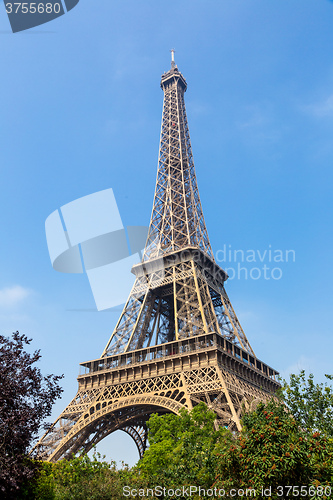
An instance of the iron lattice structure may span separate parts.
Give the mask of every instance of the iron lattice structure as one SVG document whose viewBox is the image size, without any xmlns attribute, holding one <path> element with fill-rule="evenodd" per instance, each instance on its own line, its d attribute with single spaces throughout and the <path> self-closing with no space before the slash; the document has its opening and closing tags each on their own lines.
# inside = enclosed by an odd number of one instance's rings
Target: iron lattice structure
<svg viewBox="0 0 333 500">
<path fill-rule="evenodd" d="M 279 386 L 276 377 L 278 373 L 257 359 L 236 315 L 224 287 L 228 275 L 215 262 L 204 219 L 197 185 L 184 100 L 186 81 L 172 59 L 172 69 L 162 75 L 161 86 L 164 92 L 164 98 L 157 180 L 148 237 L 141 263 L 134 266 L 135 282 L 118 322 L 100 358 L 80 365 L 83 373 L 78 376 L 79 388 L 76 396 L 37 444 L 35 448 L 39 456 L 50 461 L 55 461 L 82 451 L 87 452 L 102 439 L 119 428 L 132 436 L 142 457 L 147 444 L 146 422 L 152 413 L 179 412 L 181 408 L 190 409 L 202 400 L 217 414 L 216 425 L 223 425 L 233 430 L 241 430 L 240 418 L 242 410 L 270 397 Z"/>
</svg>

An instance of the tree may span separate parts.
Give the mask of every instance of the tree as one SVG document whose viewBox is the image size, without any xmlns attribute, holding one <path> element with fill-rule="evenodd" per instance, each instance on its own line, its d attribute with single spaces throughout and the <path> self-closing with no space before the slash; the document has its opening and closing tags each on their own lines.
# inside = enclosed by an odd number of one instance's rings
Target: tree
<svg viewBox="0 0 333 500">
<path fill-rule="evenodd" d="M 27 488 L 24 489 L 23 494 L 20 500 L 122 500 L 130 495 L 124 495 L 124 492 L 136 490 L 137 491 L 146 489 L 148 485 L 147 481 L 143 479 L 136 467 L 131 469 L 124 464 L 122 468 L 118 470 L 114 461 L 109 463 L 105 461 L 105 457 L 96 452 L 91 459 L 87 454 L 79 456 L 61 460 L 56 463 L 43 462 L 40 467 L 38 475 L 35 480 L 30 482 Z"/>
<path fill-rule="evenodd" d="M 215 431 L 214 424 L 216 416 L 214 412 L 210 411 L 204 403 L 200 403 L 189 412 L 182 408 L 180 416 L 173 414 L 168 414 L 161 416 L 155 414 L 151 416 L 148 422 L 149 433 L 148 437 L 150 446 L 137 466 L 148 480 L 151 486 L 166 486 L 170 487 L 187 485 L 210 486 L 215 478 L 216 457 L 215 448 L 219 444 L 221 448 L 231 439 L 230 434 L 225 428 Z"/>
<path fill-rule="evenodd" d="M 21 484 L 34 476 L 36 467 L 33 462 L 26 457 L 33 441 L 37 434 L 44 419 L 51 414 L 51 409 L 54 402 L 60 395 L 62 391 L 57 382 L 64 376 L 49 375 L 44 377 L 35 365 L 41 357 L 39 349 L 30 355 L 25 349 L 32 341 L 17 331 L 10 339 L 0 335 L 0 486 L 1 498 L 15 499 Z"/>
<path fill-rule="evenodd" d="M 254 411 L 244 415 L 242 421 L 243 427 L 241 432 L 228 449 L 220 453 L 217 470 L 218 474 L 215 486 L 224 489 L 228 498 L 229 491 L 253 488 L 256 492 L 256 498 L 268 499 L 288 498 L 286 487 L 291 485 L 296 488 L 289 496 L 299 496 L 303 485 L 302 495 L 305 499 L 317 496 L 324 498 L 332 498 L 331 494 L 325 496 L 324 489 L 332 484 L 333 474 L 333 448 L 328 437 L 318 432 L 311 432 L 301 427 L 294 417 L 281 402 L 272 399 L 268 404 L 260 403 Z M 233 498 L 241 498 L 242 495 L 237 496 Z"/>
<path fill-rule="evenodd" d="M 314 384 L 314 375 L 311 373 L 306 381 L 305 370 L 302 370 L 299 375 L 291 374 L 289 385 L 284 379 L 280 395 L 282 400 L 301 427 L 313 432 L 318 431 L 333 438 L 333 392 L 332 388 L 326 384 Z M 333 375 L 324 375 L 329 380 L 333 380 Z"/>
</svg>

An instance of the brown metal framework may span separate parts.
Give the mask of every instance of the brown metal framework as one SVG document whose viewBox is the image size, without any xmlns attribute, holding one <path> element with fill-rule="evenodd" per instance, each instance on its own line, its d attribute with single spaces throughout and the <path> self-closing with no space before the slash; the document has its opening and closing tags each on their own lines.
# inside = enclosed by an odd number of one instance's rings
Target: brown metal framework
<svg viewBox="0 0 333 500">
<path fill-rule="evenodd" d="M 77 395 L 37 444 L 36 449 L 40 457 L 53 461 L 83 451 L 87 452 L 102 439 L 117 429 L 127 432 L 134 440 L 142 457 L 147 443 L 146 421 L 152 413 L 180 412 L 181 407 L 190 409 L 203 400 L 217 415 L 216 425 L 223 425 L 233 430 L 241 430 L 240 418 L 242 409 L 271 396 L 279 386 L 276 378 L 277 372 L 257 359 L 223 287 L 228 275 L 215 263 L 203 215 L 196 179 L 184 101 L 184 93 L 187 88 L 186 81 L 173 61 L 171 70 L 162 75 L 161 86 L 164 92 L 164 99 L 158 169 L 154 201 L 147 241 L 142 261 L 131 269 L 136 279 L 128 300 L 100 359 L 80 364 L 85 372 L 78 377 L 79 387 Z"/>
</svg>

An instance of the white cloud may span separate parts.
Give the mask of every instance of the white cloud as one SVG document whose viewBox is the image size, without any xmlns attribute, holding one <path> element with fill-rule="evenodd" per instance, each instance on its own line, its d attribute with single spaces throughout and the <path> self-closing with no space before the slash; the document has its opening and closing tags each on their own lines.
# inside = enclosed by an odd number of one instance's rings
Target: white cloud
<svg viewBox="0 0 333 500">
<path fill-rule="evenodd" d="M 315 104 L 312 104 L 304 106 L 303 109 L 307 112 L 319 118 L 333 116 L 333 95 L 332 93 L 329 97 L 322 101 Z"/>
<path fill-rule="evenodd" d="M 314 372 L 314 364 L 315 364 L 314 360 L 307 357 L 303 355 L 301 355 L 297 361 L 295 363 L 283 370 L 281 370 L 280 375 L 288 381 L 289 379 L 290 374 L 299 374 L 301 370 L 305 370 L 307 373 Z"/>
<path fill-rule="evenodd" d="M 31 295 L 32 291 L 19 285 L 15 285 L 10 287 L 4 288 L 0 290 L 0 307 L 12 307 L 17 305 L 23 301 L 29 296 Z"/>
<path fill-rule="evenodd" d="M 236 127 L 242 132 L 244 136 L 252 142 L 253 140 L 258 141 L 261 145 L 263 142 L 276 143 L 281 139 L 282 126 L 277 123 L 277 113 L 269 102 L 259 103 L 245 106 L 242 110 L 242 116 L 238 119 L 235 122 Z"/>
<path fill-rule="evenodd" d="M 187 100 L 186 104 L 187 112 L 193 116 L 198 116 L 205 115 L 209 114 L 210 110 L 210 107 L 203 103 L 199 101 L 191 100 Z"/>
<path fill-rule="evenodd" d="M 244 116 L 242 120 L 237 122 L 237 125 L 242 129 L 249 128 L 267 126 L 269 119 L 265 112 L 258 106 L 252 105 L 254 106 L 247 106 L 244 111 Z"/>
</svg>

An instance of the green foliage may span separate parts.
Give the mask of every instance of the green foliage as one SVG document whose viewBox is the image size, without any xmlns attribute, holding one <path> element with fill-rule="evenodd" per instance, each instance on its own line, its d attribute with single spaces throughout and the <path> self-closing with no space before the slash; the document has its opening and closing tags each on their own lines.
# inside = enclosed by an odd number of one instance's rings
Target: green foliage
<svg viewBox="0 0 333 500">
<path fill-rule="evenodd" d="M 326 384 L 315 384 L 313 374 L 309 375 L 307 380 L 303 369 L 299 375 L 292 374 L 290 377 L 290 384 L 283 380 L 282 390 L 280 392 L 280 396 L 300 426 L 309 430 L 322 432 L 328 436 L 333 437 L 333 392 L 332 388 Z M 333 375 L 325 375 L 328 380 L 333 380 Z"/>
<path fill-rule="evenodd" d="M 157 486 L 168 487 L 187 485 L 210 486 L 214 480 L 217 457 L 216 449 L 223 449 L 223 443 L 230 443 L 231 437 L 225 429 L 216 431 L 214 427 L 215 414 L 207 409 L 206 405 L 202 403 L 197 406 L 190 412 L 182 411 L 180 416 L 168 414 L 162 416 L 152 415 L 148 423 L 150 447 L 146 451 L 143 458 L 136 467 L 117 470 L 115 462 L 106 463 L 98 453 L 91 460 L 87 455 L 57 462 L 56 464 L 42 463 L 38 479 L 33 486 L 30 483 L 28 493 L 21 499 L 38 500 L 124 500 L 123 487 L 127 486 L 138 491 Z M 142 499 L 147 497 L 139 495 Z"/>
<path fill-rule="evenodd" d="M 208 410 L 204 403 L 200 403 L 190 412 L 182 410 L 181 415 L 167 414 L 162 416 L 152 415 L 148 422 L 150 446 L 137 466 L 151 486 L 159 485 L 169 487 L 187 485 L 199 485 L 203 487 L 211 485 L 214 480 L 217 457 L 216 451 L 217 447 L 223 447 L 223 443 L 230 441 L 231 437 L 226 429 L 215 430 L 214 423 L 216 417 L 214 413 Z"/>
<path fill-rule="evenodd" d="M 92 459 L 87 455 L 78 457 L 74 457 L 70 460 L 63 460 L 54 464 L 46 462 L 39 462 L 40 468 L 37 480 L 22 491 L 22 495 L 20 499 L 39 500 L 120 500 L 124 499 L 123 492 L 123 486 L 129 485 L 133 488 L 139 488 L 143 487 L 145 483 L 136 469 L 129 469 L 126 465 L 122 470 L 117 470 L 115 462 L 107 463 L 97 452 Z"/>
<path fill-rule="evenodd" d="M 313 433 L 301 428 L 295 419 L 281 403 L 272 400 L 266 404 L 260 403 L 254 412 L 244 415 L 242 422 L 244 426 L 240 435 L 225 452 L 220 454 L 218 464 L 218 477 L 215 485 L 228 491 L 233 488 L 254 488 L 258 493 L 264 488 L 272 487 L 275 494 L 270 498 L 275 499 L 282 498 L 276 494 L 278 486 L 299 485 L 309 486 L 328 485 L 332 484 L 333 476 L 333 448 L 326 436 L 318 432 Z M 257 498 L 268 498 L 259 494 Z"/>
<path fill-rule="evenodd" d="M 52 473 L 53 468 L 54 464 L 49 463 L 35 460 L 34 463 L 36 471 L 37 471 L 34 478 L 30 480 L 25 482 L 22 486 L 19 493 L 18 500 L 54 500 L 54 487 Z"/>
<path fill-rule="evenodd" d="M 87 455 L 54 464 L 40 463 L 38 481 L 28 483 L 19 500 L 120 500 L 125 498 L 123 491 L 124 485 L 134 490 L 140 498 L 150 498 L 143 492 L 154 487 L 178 488 L 184 486 L 199 486 L 208 489 L 216 487 L 225 490 L 225 498 L 243 499 L 245 495 L 229 494 L 233 490 L 253 488 L 256 492 L 256 499 L 275 500 L 287 497 L 278 487 L 292 486 L 299 487 L 299 496 L 295 490 L 289 497 L 298 496 L 308 499 L 321 498 L 327 500 L 320 489 L 317 497 L 308 489 L 333 485 L 333 437 L 332 426 L 333 390 L 325 384 L 314 384 L 312 375 L 306 380 L 304 372 L 299 375 L 291 375 L 290 384 L 284 382 L 278 399 L 273 399 L 266 404 L 260 403 L 254 411 L 244 415 L 242 420 L 243 428 L 239 435 L 234 435 L 225 429 L 215 430 L 215 414 L 202 402 L 189 412 L 182 410 L 180 415 L 166 414 L 162 416 L 152 415 L 148 423 L 150 446 L 136 467 L 117 470 L 115 463 L 106 463 L 98 453 L 91 460 Z M 267 488 L 272 488 L 271 497 L 267 493 Z M 192 496 L 193 500 L 200 497 Z"/>
</svg>

